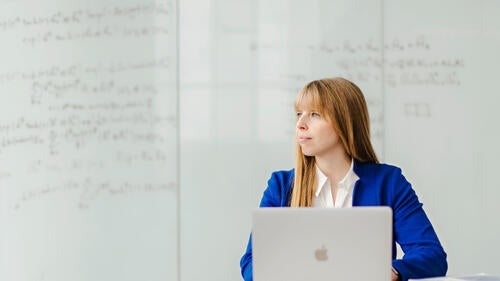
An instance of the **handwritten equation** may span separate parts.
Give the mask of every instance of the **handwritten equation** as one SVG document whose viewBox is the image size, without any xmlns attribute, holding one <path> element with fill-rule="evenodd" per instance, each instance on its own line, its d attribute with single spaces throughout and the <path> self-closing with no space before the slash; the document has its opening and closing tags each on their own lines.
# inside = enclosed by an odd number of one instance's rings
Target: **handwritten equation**
<svg viewBox="0 0 500 281">
<path fill-rule="evenodd" d="M 171 2 L 165 1 L 161 2 L 109 6 L 93 9 L 76 9 L 67 11 L 55 10 L 46 14 L 18 15 L 0 19 L 0 31 L 5 32 L 14 31 L 18 34 L 17 38 L 24 44 L 33 47 L 43 44 L 88 40 L 99 40 L 122 37 L 126 39 L 135 38 L 166 36 L 170 33 L 169 26 L 161 23 L 158 19 L 163 18 L 174 18 L 174 9 Z M 149 19 L 157 19 L 158 24 Z"/>
<path fill-rule="evenodd" d="M 160 73 L 171 76 L 167 57 L 158 59 L 132 62 L 109 62 L 105 64 L 80 64 L 47 66 L 46 68 L 37 70 L 17 70 L 0 73 L 0 85 L 19 87 L 28 86 L 23 95 L 29 97 L 20 108 L 26 112 L 9 121 L 0 120 L 0 155 L 8 148 L 16 149 L 23 145 L 38 145 L 49 149 L 50 154 L 58 154 L 60 146 L 70 145 L 75 149 L 79 149 L 89 142 L 99 143 L 110 142 L 127 142 L 169 143 L 168 130 L 176 130 L 177 119 L 175 112 L 168 112 L 171 110 L 157 111 L 157 100 L 164 97 L 175 96 L 175 84 L 161 84 L 146 77 Z M 146 78 L 131 80 L 119 79 L 121 74 L 132 74 Z M 28 112 L 39 107 L 42 113 L 32 114 Z M 163 132 L 153 128 L 166 128 Z"/>
<path fill-rule="evenodd" d="M 77 199 L 77 209 L 88 209 L 92 203 L 100 199 L 104 199 L 108 196 L 124 196 L 136 193 L 142 193 L 173 192 L 177 189 L 177 184 L 174 182 L 161 183 L 151 182 L 133 182 L 123 181 L 97 180 L 90 178 L 85 178 L 81 181 L 69 180 L 55 184 L 51 183 L 42 185 L 34 188 L 22 191 L 19 197 L 13 203 L 11 207 L 15 210 L 19 210 L 31 202 L 43 199 L 50 196 L 65 194 L 73 194 Z"/>
<path fill-rule="evenodd" d="M 435 56 L 432 43 L 424 36 L 418 36 L 407 40 L 396 38 L 389 40 L 381 45 L 372 38 L 363 41 L 343 40 L 337 44 L 322 43 L 317 45 L 295 45 L 289 46 L 265 43 L 261 44 L 253 44 L 256 52 L 291 52 L 312 58 L 312 65 L 317 68 L 336 73 L 354 81 L 369 83 L 385 83 L 386 87 L 393 88 L 404 86 L 461 86 L 462 72 L 466 65 L 465 61 L 462 57 L 447 56 L 446 54 Z M 283 72 L 268 78 L 287 81 L 292 84 L 296 81 L 304 82 L 309 75 L 294 69 L 294 72 Z"/>
</svg>

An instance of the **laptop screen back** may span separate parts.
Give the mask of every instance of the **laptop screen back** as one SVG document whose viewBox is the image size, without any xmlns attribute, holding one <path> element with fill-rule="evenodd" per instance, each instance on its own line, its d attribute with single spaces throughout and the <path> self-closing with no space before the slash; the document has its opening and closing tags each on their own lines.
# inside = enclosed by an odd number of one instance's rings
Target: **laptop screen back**
<svg viewBox="0 0 500 281">
<path fill-rule="evenodd" d="M 299 281 L 310 280 L 319 281 L 323 280 L 360 281 L 390 281 L 391 273 L 392 220 L 392 210 L 387 207 L 356 207 L 354 208 L 261 208 L 254 211 L 252 240 L 253 252 L 253 271 L 255 281 Z"/>
</svg>

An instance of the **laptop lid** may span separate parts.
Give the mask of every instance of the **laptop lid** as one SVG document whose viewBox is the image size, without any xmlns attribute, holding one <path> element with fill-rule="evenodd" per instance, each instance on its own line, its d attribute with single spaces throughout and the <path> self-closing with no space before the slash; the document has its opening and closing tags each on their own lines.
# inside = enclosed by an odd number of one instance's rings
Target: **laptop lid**
<svg viewBox="0 0 500 281">
<path fill-rule="evenodd" d="M 259 208 L 253 212 L 252 250 L 253 254 L 253 275 L 255 281 L 301 281 L 308 280 L 319 281 L 323 280 L 358 281 L 386 281 L 391 279 L 392 216 L 392 210 L 388 207 L 355 207 L 353 208 Z"/>
</svg>

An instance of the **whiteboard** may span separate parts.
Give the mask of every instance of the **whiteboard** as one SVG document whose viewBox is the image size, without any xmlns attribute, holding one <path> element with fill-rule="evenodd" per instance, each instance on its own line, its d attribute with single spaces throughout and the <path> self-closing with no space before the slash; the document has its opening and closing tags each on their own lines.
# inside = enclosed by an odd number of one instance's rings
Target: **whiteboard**
<svg viewBox="0 0 500 281">
<path fill-rule="evenodd" d="M 96 1 L 46 1 L 35 3 L 25 1 L 1 1 L 0 20 L 2 47 L 0 54 L 0 280 L 240 280 L 238 261 L 244 250 L 250 230 L 250 212 L 257 206 L 271 171 L 293 168 L 294 132 L 293 100 L 299 88 L 312 79 L 342 75 L 358 84 L 366 95 L 369 106 L 373 142 L 378 156 L 385 162 L 398 165 L 412 183 L 434 225 L 449 256 L 449 274 L 457 275 L 484 272 L 498 275 L 500 225 L 496 216 L 500 189 L 494 177 L 500 155 L 496 105 L 499 101 L 496 70 L 500 62 L 500 38 L 499 3 L 494 0 L 423 1 L 321 0 L 199 0 L 165 1 L 114 0 Z"/>
<path fill-rule="evenodd" d="M 0 280 L 176 280 L 178 276 L 178 214 L 178 164 L 176 10 L 175 1 L 52 1 L 3 1 L 0 6 L 0 28 L 2 39 L 2 51 L 0 55 L 0 137 L 1 246 Z"/>
</svg>

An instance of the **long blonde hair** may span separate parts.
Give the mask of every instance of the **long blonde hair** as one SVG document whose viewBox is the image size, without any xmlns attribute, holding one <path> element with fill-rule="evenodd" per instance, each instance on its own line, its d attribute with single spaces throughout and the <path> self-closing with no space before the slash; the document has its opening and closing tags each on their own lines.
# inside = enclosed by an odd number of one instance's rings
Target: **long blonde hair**
<svg viewBox="0 0 500 281">
<path fill-rule="evenodd" d="M 322 116 L 326 116 L 331 123 L 339 137 L 344 149 L 348 156 L 359 162 L 366 162 L 379 163 L 370 140 L 369 115 L 365 99 L 359 87 L 346 79 L 337 77 L 318 80 L 313 81 L 304 86 L 299 93 L 295 101 L 295 107 L 296 109 L 305 104 L 317 109 Z M 300 145 L 296 144 L 296 156 L 295 175 L 290 203 L 290 207 L 307 207 L 312 206 L 313 194 L 315 191 L 317 181 L 316 178 L 315 160 L 314 156 L 307 156 L 303 154 Z"/>
</svg>

